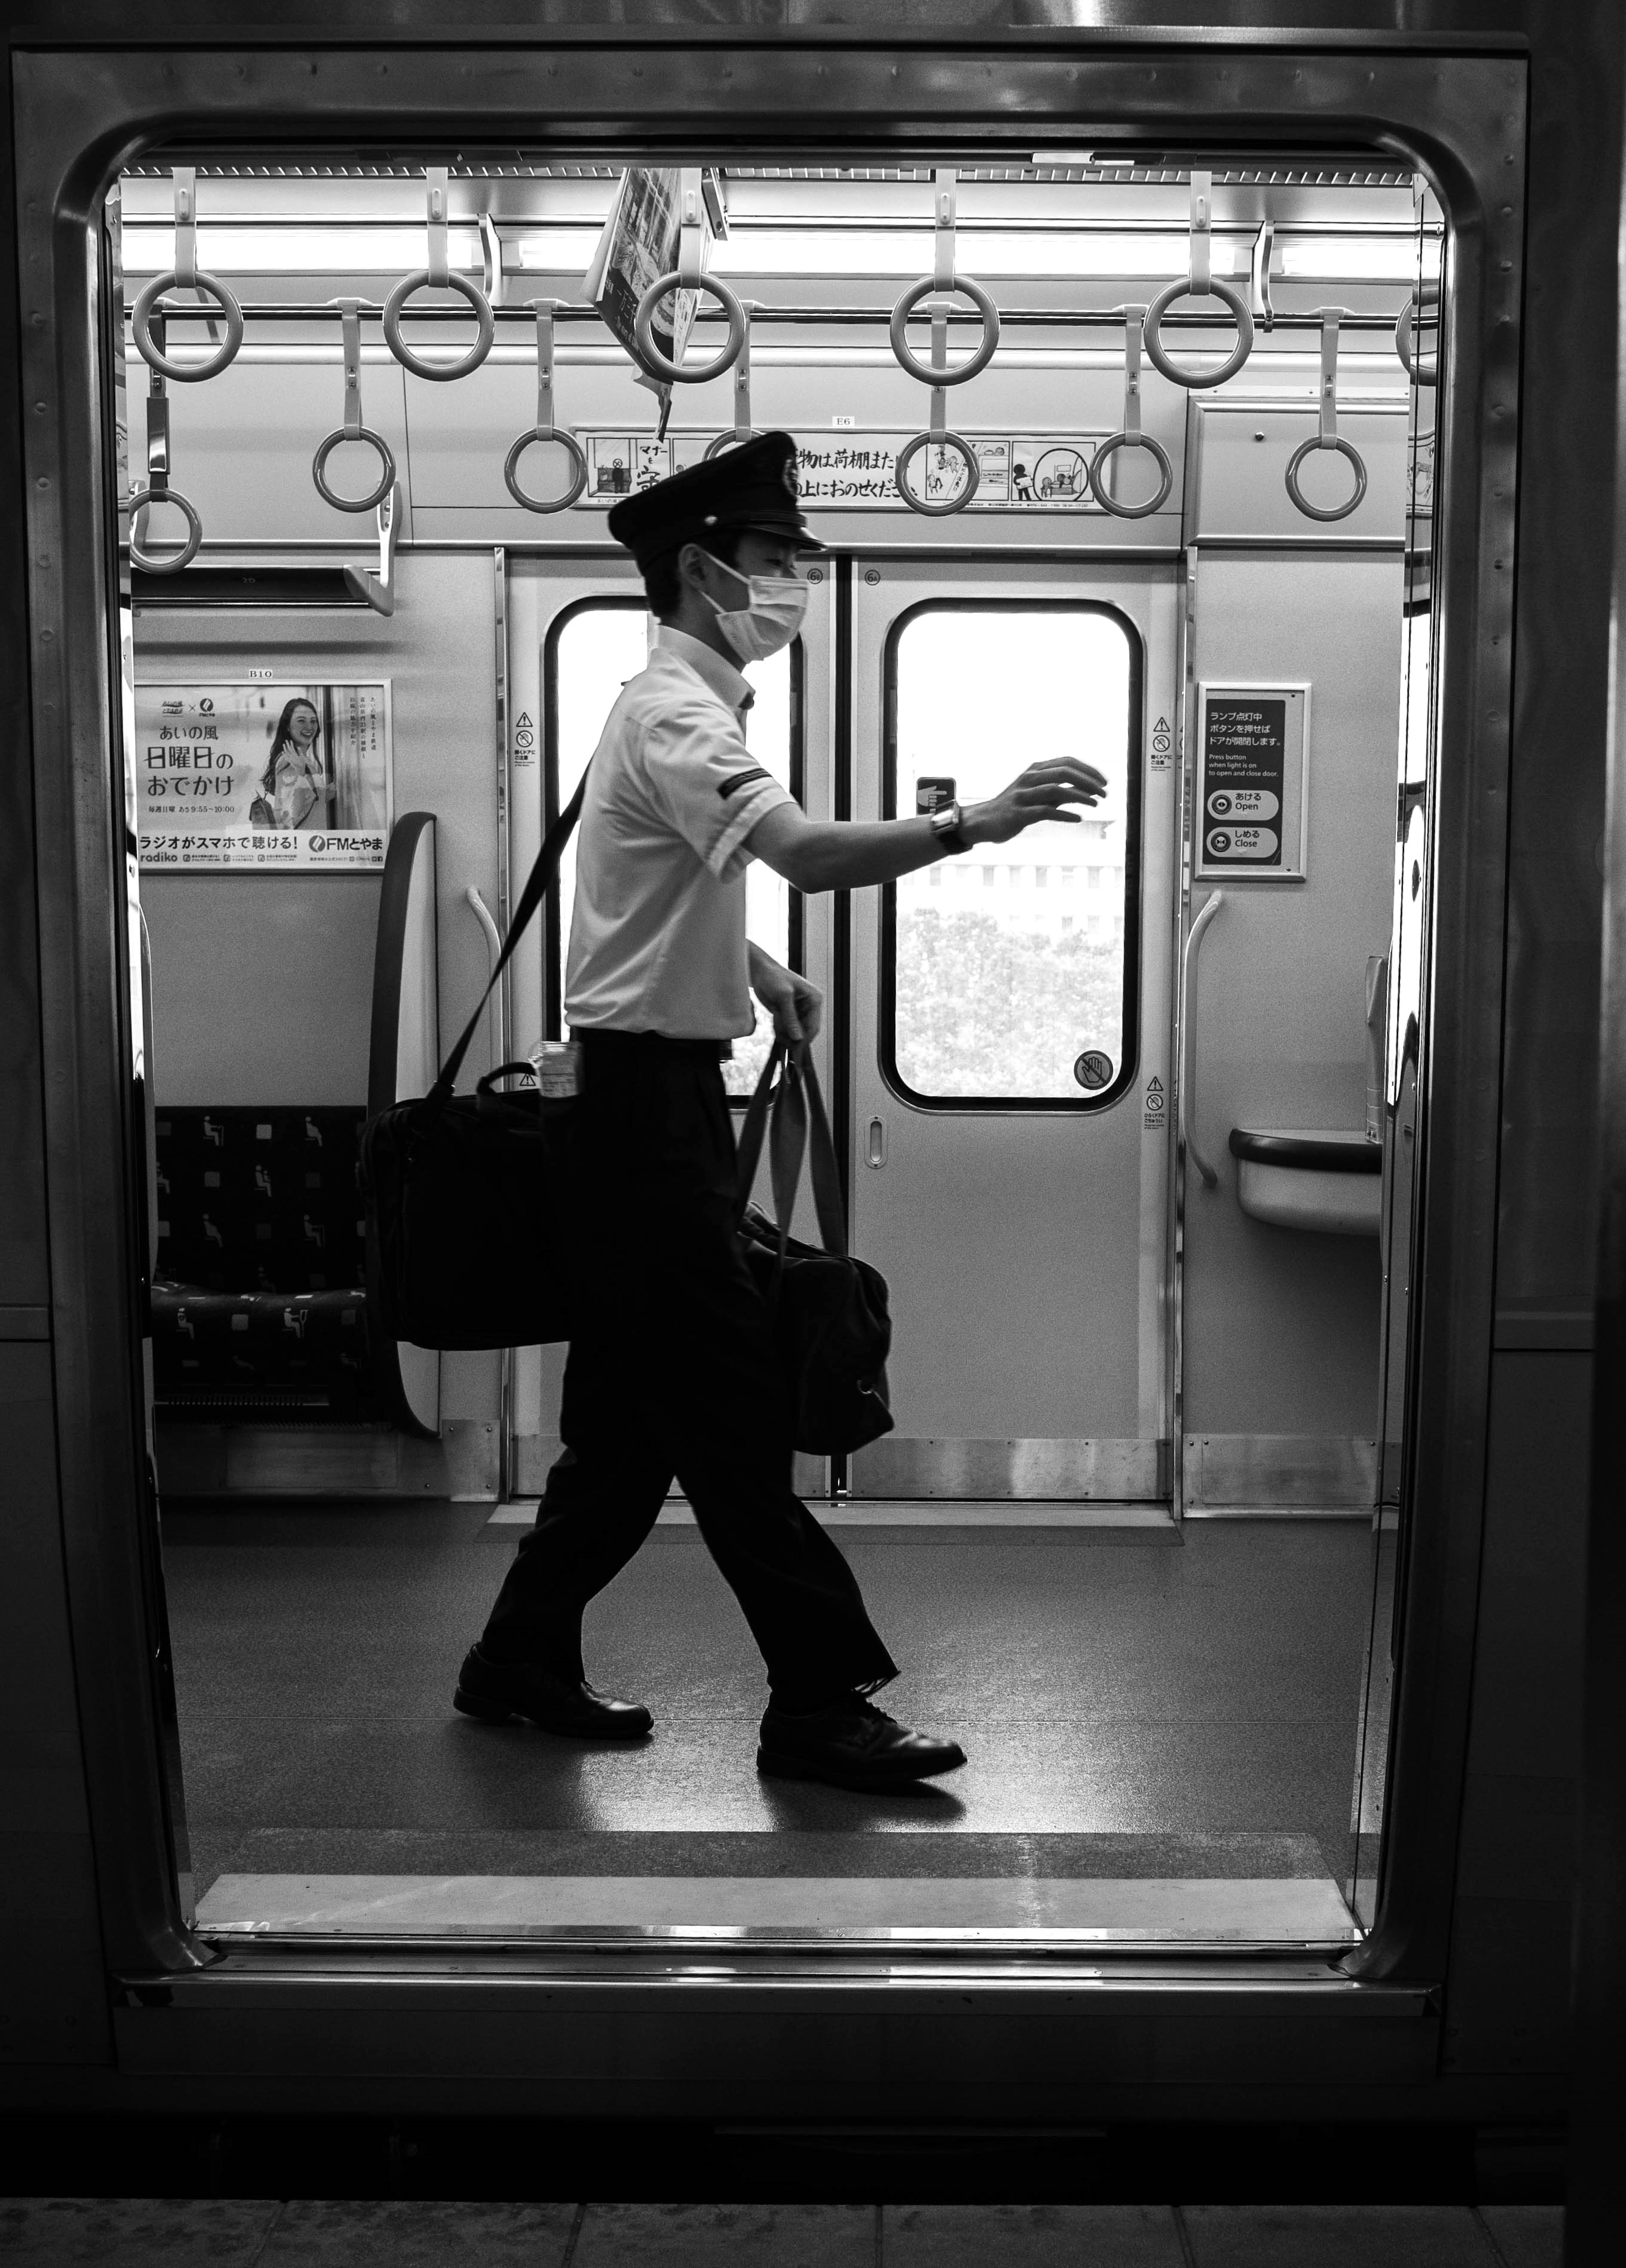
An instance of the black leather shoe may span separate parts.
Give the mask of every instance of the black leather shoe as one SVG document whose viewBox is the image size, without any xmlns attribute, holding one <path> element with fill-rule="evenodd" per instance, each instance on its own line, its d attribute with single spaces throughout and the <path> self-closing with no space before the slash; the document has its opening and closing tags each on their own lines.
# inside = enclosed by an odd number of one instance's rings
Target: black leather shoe
<svg viewBox="0 0 1626 2268">
<path fill-rule="evenodd" d="M 855 1695 L 830 1707 L 806 1714 L 790 1714 L 769 1706 L 761 1719 L 757 1762 L 759 1772 L 766 1776 L 812 1779 L 856 1790 L 884 1790 L 945 1772 L 966 1764 L 965 1753 L 956 1742 L 929 1739 L 903 1727 L 869 1701 Z"/>
<path fill-rule="evenodd" d="M 488 1723 L 501 1724 L 519 1717 L 548 1732 L 579 1738 L 629 1741 L 644 1738 L 652 1728 L 652 1716 L 644 1705 L 600 1694 L 585 1682 L 577 1683 L 536 1665 L 523 1663 L 504 1664 L 489 1661 L 476 1645 L 465 1658 L 452 1703 L 457 1711 Z"/>
</svg>

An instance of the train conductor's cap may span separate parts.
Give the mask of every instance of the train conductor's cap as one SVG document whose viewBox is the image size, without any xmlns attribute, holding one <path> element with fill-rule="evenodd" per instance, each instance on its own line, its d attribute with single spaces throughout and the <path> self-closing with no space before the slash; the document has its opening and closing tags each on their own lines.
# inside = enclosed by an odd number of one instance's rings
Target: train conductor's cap
<svg viewBox="0 0 1626 2268">
<path fill-rule="evenodd" d="M 799 507 L 796 477 L 797 444 L 783 431 L 761 435 L 676 473 L 650 488 L 620 500 L 608 513 L 608 532 L 632 553 L 640 568 L 689 541 L 703 545 L 715 534 L 755 532 L 794 542 L 800 549 L 820 550 L 825 548 L 809 531 Z"/>
</svg>

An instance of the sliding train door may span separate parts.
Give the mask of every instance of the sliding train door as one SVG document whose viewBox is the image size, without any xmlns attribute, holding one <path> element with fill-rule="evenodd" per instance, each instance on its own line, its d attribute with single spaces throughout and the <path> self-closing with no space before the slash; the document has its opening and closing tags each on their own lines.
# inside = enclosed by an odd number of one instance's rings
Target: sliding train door
<svg viewBox="0 0 1626 2268">
<path fill-rule="evenodd" d="M 904 816 L 952 796 L 981 801 L 1041 756 L 1071 753 L 1097 766 L 1110 783 L 1101 806 L 851 895 L 850 1045 L 853 1248 L 887 1277 L 895 1328 L 889 1381 L 896 1431 L 850 1459 L 850 1493 L 861 1498 L 1043 1498 L 1156 1507 L 1170 1496 L 1166 1260 L 1169 1201 L 1168 1049 L 1176 809 L 1170 724 L 1174 713 L 1175 576 L 1168 563 L 986 561 L 855 562 L 852 685 L 855 819 Z"/>
</svg>

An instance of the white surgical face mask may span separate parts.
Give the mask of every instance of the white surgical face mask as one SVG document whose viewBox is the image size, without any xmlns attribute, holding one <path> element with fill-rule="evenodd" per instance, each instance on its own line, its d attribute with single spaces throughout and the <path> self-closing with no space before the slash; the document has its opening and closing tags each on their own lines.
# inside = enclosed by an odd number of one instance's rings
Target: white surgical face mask
<svg viewBox="0 0 1626 2268">
<path fill-rule="evenodd" d="M 717 617 L 718 626 L 742 664 L 767 658 L 789 644 L 799 630 L 806 615 L 809 596 L 808 587 L 799 577 L 747 577 L 725 565 L 725 571 L 746 586 L 749 603 L 739 609 L 725 610 L 705 593 Z"/>
</svg>

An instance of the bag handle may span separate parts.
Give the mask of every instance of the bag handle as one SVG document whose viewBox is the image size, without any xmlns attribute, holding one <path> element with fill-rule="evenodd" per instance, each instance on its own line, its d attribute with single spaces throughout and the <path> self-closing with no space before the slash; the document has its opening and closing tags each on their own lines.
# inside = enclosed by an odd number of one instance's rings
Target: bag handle
<svg viewBox="0 0 1626 2268">
<path fill-rule="evenodd" d="M 451 1099 L 460 1071 L 487 1004 L 520 939 L 555 875 L 568 840 L 581 812 L 587 777 L 585 769 L 567 808 L 556 818 L 540 849 L 486 987 L 460 1038 L 444 1064 L 426 1101 L 438 1109 Z"/>
<path fill-rule="evenodd" d="M 821 1243 L 827 1253 L 845 1257 L 848 1251 L 844 1211 L 833 1136 L 811 1049 L 806 1040 L 791 1046 L 776 1038 L 746 1115 L 738 1145 L 738 1189 L 739 1211 L 744 1213 L 757 1172 L 771 1103 L 770 1176 L 782 1262 L 785 1253 L 804 1156 L 807 1159 Z"/>
</svg>

